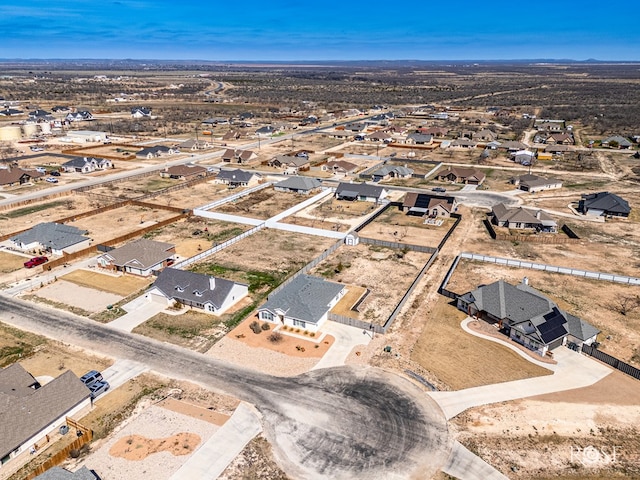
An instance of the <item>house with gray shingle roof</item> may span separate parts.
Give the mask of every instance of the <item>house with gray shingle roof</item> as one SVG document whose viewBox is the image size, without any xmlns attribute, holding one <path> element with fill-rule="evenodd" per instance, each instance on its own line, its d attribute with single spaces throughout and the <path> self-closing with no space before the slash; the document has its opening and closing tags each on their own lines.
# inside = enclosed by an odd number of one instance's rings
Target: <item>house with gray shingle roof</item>
<svg viewBox="0 0 640 480">
<path fill-rule="evenodd" d="M 119 248 L 114 249 L 100 256 L 97 262 L 100 267 L 141 276 L 150 276 L 155 270 L 156 272 L 174 263 L 176 252 L 173 244 L 141 238 L 133 241 Z"/>
<path fill-rule="evenodd" d="M 215 315 L 221 315 L 248 295 L 248 285 L 212 276 L 170 268 L 166 268 L 158 276 L 148 294 L 152 301 L 163 303 L 169 306 L 176 302 L 200 309 L 207 313 Z"/>
<path fill-rule="evenodd" d="M 382 187 L 365 183 L 347 183 L 341 182 L 336 189 L 335 196 L 337 200 L 360 201 L 365 201 L 379 203 L 387 196 L 387 191 Z"/>
<path fill-rule="evenodd" d="M 414 171 L 406 166 L 390 165 L 384 165 L 371 173 L 372 181 L 377 182 L 387 179 L 392 178 L 411 178 Z"/>
<path fill-rule="evenodd" d="M 310 162 L 308 155 L 297 155 L 293 156 L 289 155 L 277 155 L 266 164 L 269 166 L 282 169 L 285 175 L 296 175 L 301 170 L 308 169 Z"/>
<path fill-rule="evenodd" d="M 89 246 L 91 239 L 85 236 L 89 231 L 79 229 L 73 226 L 49 222 L 36 224 L 34 227 L 11 238 L 10 240 L 16 248 L 26 251 L 35 250 L 48 251 L 56 255 L 62 255 L 63 253 L 71 253 L 80 250 Z"/>
<path fill-rule="evenodd" d="M 579 202 L 578 211 L 586 215 L 618 217 L 628 217 L 631 211 L 631 208 L 628 202 L 617 195 L 607 192 L 599 192 L 591 194 L 583 194 L 582 198 Z"/>
<path fill-rule="evenodd" d="M 323 184 L 317 179 L 308 177 L 296 176 L 290 176 L 290 177 L 275 184 L 274 189 L 281 192 L 296 193 L 307 195 L 314 190 L 319 189 Z"/>
<path fill-rule="evenodd" d="M 279 291 L 269 296 L 267 301 L 258 310 L 258 319 L 284 325 L 304 329 L 315 333 L 327 319 L 329 310 L 337 304 L 347 291 L 346 287 L 341 284 L 327 281 L 318 277 L 303 274 L 296 277 Z"/>
<path fill-rule="evenodd" d="M 61 467 L 53 467 L 33 479 L 35 480 L 100 480 L 100 478 L 94 471 L 90 470 L 85 466 L 84 466 L 74 472 L 71 472 Z"/>
<path fill-rule="evenodd" d="M 562 310 L 552 301 L 528 284 L 526 277 L 521 284 L 515 286 L 501 280 L 488 285 L 484 285 L 457 298 L 457 307 L 469 315 L 496 324 L 500 330 L 512 339 L 541 355 L 545 355 L 548 351 L 570 342 L 576 343 L 580 348 L 582 344 L 591 345 L 596 339 L 600 330 Z"/>
<path fill-rule="evenodd" d="M 88 157 L 75 157 L 61 165 L 65 172 L 90 173 L 97 170 L 104 170 L 112 167 L 112 162 L 108 159 Z"/>
<path fill-rule="evenodd" d="M 2 427 L 0 437 L 0 457 L 3 465 L 22 453 L 33 449 L 35 453 L 49 441 L 48 436 L 57 433 L 60 426 L 66 423 L 66 417 L 73 417 L 91 406 L 90 391 L 73 372 L 67 371 L 42 387 L 20 364 L 16 363 L 0 370 L 0 423 Z"/>
<path fill-rule="evenodd" d="M 512 229 L 533 230 L 550 233 L 557 233 L 557 223 L 553 218 L 541 210 L 528 209 L 521 207 L 506 207 L 503 203 L 499 203 L 492 208 L 491 214 L 493 223 L 498 226 Z"/>
<path fill-rule="evenodd" d="M 222 183 L 228 185 L 230 188 L 245 187 L 257 182 L 261 177 L 257 174 L 251 172 L 238 169 L 232 170 L 226 170 L 222 169 L 217 175 L 215 181 L 217 183 Z"/>
<path fill-rule="evenodd" d="M 617 135 L 613 136 L 604 139 L 601 143 L 603 147 L 608 147 L 622 149 L 627 149 L 631 148 L 633 144 L 628 140 L 630 139 Z"/>
<path fill-rule="evenodd" d="M 557 189 L 562 187 L 563 183 L 560 179 L 550 179 L 531 174 L 524 174 L 526 175 L 517 176 L 512 179 L 512 183 L 521 190 L 533 193 L 535 192 L 553 189 Z"/>
</svg>

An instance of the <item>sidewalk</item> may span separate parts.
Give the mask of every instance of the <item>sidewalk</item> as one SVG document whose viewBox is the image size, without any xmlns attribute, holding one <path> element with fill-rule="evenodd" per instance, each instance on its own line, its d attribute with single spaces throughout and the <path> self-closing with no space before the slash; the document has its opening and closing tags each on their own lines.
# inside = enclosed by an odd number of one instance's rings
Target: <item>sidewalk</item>
<svg viewBox="0 0 640 480">
<path fill-rule="evenodd" d="M 255 408 L 243 402 L 238 406 L 229 420 L 182 465 L 180 469 L 171 476 L 169 480 L 213 480 L 219 477 L 231 462 L 257 434 L 261 432 L 262 428 L 259 415 Z"/>
</svg>

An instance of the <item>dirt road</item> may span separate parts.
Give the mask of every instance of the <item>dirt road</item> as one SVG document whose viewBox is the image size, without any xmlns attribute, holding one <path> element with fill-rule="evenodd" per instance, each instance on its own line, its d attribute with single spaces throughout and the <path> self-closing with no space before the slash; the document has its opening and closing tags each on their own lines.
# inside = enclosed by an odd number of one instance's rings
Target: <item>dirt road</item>
<svg viewBox="0 0 640 480">
<path fill-rule="evenodd" d="M 193 381 L 217 391 L 227 393 L 256 405 L 262 414 L 267 437 L 274 447 L 274 453 L 279 463 L 292 478 L 371 479 L 431 478 L 445 463 L 452 447 L 445 419 L 436 404 L 408 381 L 389 373 L 372 368 L 343 367 L 318 370 L 297 377 L 279 378 L 244 369 L 174 346 L 119 331 L 86 319 L 0 295 L 0 320 L 22 329 L 35 332 L 107 355 L 138 361 L 169 377 Z"/>
</svg>

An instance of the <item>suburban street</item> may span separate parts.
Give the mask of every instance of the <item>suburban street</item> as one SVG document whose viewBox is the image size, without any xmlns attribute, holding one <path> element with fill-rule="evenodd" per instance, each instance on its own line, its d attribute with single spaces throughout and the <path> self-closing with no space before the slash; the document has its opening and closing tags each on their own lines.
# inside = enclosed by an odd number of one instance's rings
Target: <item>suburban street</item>
<svg viewBox="0 0 640 480">
<path fill-rule="evenodd" d="M 134 361 L 168 377 L 192 381 L 216 391 L 226 393 L 255 405 L 263 416 L 263 426 L 279 463 L 292 478 L 371 479 L 429 478 L 449 461 L 452 444 L 443 413 L 436 403 L 410 382 L 395 375 L 374 368 L 341 367 L 317 370 L 297 377 L 285 378 L 269 376 L 216 360 L 181 348 L 117 330 L 78 316 L 0 295 L 0 320 L 21 329 L 30 331 L 114 358 Z"/>
</svg>

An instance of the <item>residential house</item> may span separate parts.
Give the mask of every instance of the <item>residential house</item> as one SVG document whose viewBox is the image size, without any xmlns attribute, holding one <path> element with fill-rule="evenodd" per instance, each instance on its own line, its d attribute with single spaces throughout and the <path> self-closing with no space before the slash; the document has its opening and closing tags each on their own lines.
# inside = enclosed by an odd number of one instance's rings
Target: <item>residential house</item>
<svg viewBox="0 0 640 480">
<path fill-rule="evenodd" d="M 37 109 L 29 113 L 28 116 L 29 120 L 36 121 L 49 121 L 53 120 L 53 117 L 50 112 L 41 109 Z"/>
<path fill-rule="evenodd" d="M 174 263 L 176 254 L 175 245 L 168 243 L 141 238 L 133 241 L 121 247 L 109 251 L 100 256 L 97 262 L 99 267 L 115 271 L 123 272 L 145 277 L 151 275 L 154 271 L 158 271 Z"/>
<path fill-rule="evenodd" d="M 575 143 L 574 139 L 572 134 L 567 133 L 554 133 L 549 135 L 544 139 L 544 143 L 550 145 L 574 145 Z"/>
<path fill-rule="evenodd" d="M 34 480 L 101 480 L 95 471 L 91 470 L 84 466 L 74 472 L 72 472 L 61 467 L 56 466 L 49 469 L 34 478 Z"/>
<path fill-rule="evenodd" d="M 322 184 L 319 180 L 311 177 L 291 176 L 290 177 L 275 184 L 274 187 L 275 190 L 281 192 L 296 193 L 306 195 L 315 190 L 321 188 Z"/>
<path fill-rule="evenodd" d="M 264 321 L 301 329 L 313 332 L 317 332 L 322 325 L 327 319 L 328 313 L 344 295 L 348 289 L 342 284 L 327 281 L 321 278 L 303 274 L 297 276 L 280 290 L 269 296 L 267 301 L 258 310 L 258 318 Z"/>
<path fill-rule="evenodd" d="M 485 172 L 472 168 L 458 167 L 451 166 L 437 172 L 435 178 L 440 181 L 477 185 L 481 185 L 486 178 Z"/>
<path fill-rule="evenodd" d="M 386 164 L 381 167 L 370 173 L 373 182 L 378 182 L 386 179 L 393 178 L 411 178 L 414 171 L 406 166 L 390 165 Z"/>
<path fill-rule="evenodd" d="M 245 171 L 239 169 L 231 170 L 226 170 L 222 169 L 216 177 L 216 183 L 228 184 L 229 188 L 245 187 L 258 182 L 260 178 L 260 176 L 251 172 Z"/>
<path fill-rule="evenodd" d="M 229 163 L 236 163 L 240 164 L 247 163 L 257 158 L 257 156 L 254 152 L 250 150 L 230 149 L 226 149 L 222 156 L 222 161 Z"/>
<path fill-rule="evenodd" d="M 616 148 L 621 149 L 629 149 L 633 146 L 632 142 L 628 139 L 624 137 L 620 136 L 612 136 L 605 139 L 601 142 L 602 147 Z"/>
<path fill-rule="evenodd" d="M 366 129 L 366 125 L 362 122 L 355 122 L 351 123 L 348 123 L 344 125 L 344 130 L 346 131 L 359 133 L 364 131 Z"/>
<path fill-rule="evenodd" d="M 48 443 L 61 426 L 66 424 L 66 418 L 76 416 L 87 411 L 91 404 L 90 391 L 70 369 L 42 386 L 17 362 L 0 370 L 0 423 L 2 427 L 2 435 L 0 435 L 0 468 L 24 452 L 36 453 Z"/>
<path fill-rule="evenodd" d="M 179 144 L 178 148 L 182 151 L 195 151 L 207 149 L 211 147 L 211 145 L 209 142 L 198 140 L 193 139 L 189 139 Z"/>
<path fill-rule="evenodd" d="M 86 121 L 93 120 L 93 116 L 90 111 L 84 110 L 80 110 L 73 113 L 68 113 L 65 118 L 66 121 L 71 122 L 82 121 Z"/>
<path fill-rule="evenodd" d="M 297 175 L 302 170 L 308 170 L 310 162 L 308 155 L 298 155 L 294 156 L 284 155 L 277 155 L 268 162 L 268 166 L 282 169 L 285 175 Z"/>
<path fill-rule="evenodd" d="M 341 182 L 336 189 L 335 196 L 337 200 L 360 201 L 379 203 L 387 196 L 388 192 L 382 187 L 365 183 L 347 183 Z"/>
<path fill-rule="evenodd" d="M 104 170 L 113 167 L 111 160 L 101 158 L 85 157 L 75 157 L 70 160 L 62 164 L 61 166 L 65 172 L 91 173 L 97 170 Z"/>
<path fill-rule="evenodd" d="M 136 157 L 142 159 L 151 159 L 164 156 L 169 156 L 178 153 L 174 148 L 161 145 L 157 145 L 159 146 L 146 147 L 136 153 Z"/>
<path fill-rule="evenodd" d="M 457 202 L 455 198 L 449 196 L 409 192 L 405 196 L 401 209 L 408 215 L 428 217 L 432 218 L 439 217 L 444 217 L 448 218 L 451 214 L 455 212 L 457 208 Z"/>
<path fill-rule="evenodd" d="M 208 118 L 202 121 L 202 124 L 209 125 L 213 125 L 230 124 L 229 119 L 222 117 L 215 117 L 213 118 Z"/>
<path fill-rule="evenodd" d="M 131 108 L 131 114 L 132 118 L 138 119 L 145 118 L 150 118 L 152 115 L 152 109 L 148 107 L 135 107 Z"/>
<path fill-rule="evenodd" d="M 512 183 L 521 190 L 533 193 L 535 192 L 553 189 L 557 189 L 562 187 L 562 181 L 557 179 L 550 179 L 530 174 L 527 174 L 512 178 Z"/>
<path fill-rule="evenodd" d="M 271 125 L 267 125 L 256 130 L 255 132 L 255 136 L 262 138 L 267 138 L 272 136 L 278 133 L 280 131 Z"/>
<path fill-rule="evenodd" d="M 549 145 L 545 147 L 544 151 L 548 153 L 557 154 L 563 154 L 566 152 L 571 150 L 569 146 L 563 145 Z"/>
<path fill-rule="evenodd" d="M 334 138 L 341 139 L 351 139 L 354 135 L 355 134 L 351 131 L 342 129 L 343 130 L 334 130 L 336 131 L 330 133 L 329 135 Z"/>
<path fill-rule="evenodd" d="M 35 170 L 27 170 L 15 167 L 16 168 L 4 168 L 0 169 L 0 185 L 5 186 L 11 186 L 16 184 L 21 185 L 31 182 L 33 180 L 38 180 L 46 175 Z"/>
<path fill-rule="evenodd" d="M 507 207 L 502 202 L 493 207 L 491 212 L 492 222 L 498 226 L 513 229 L 532 230 L 549 233 L 557 233 L 557 224 L 553 218 L 541 210 L 526 209 L 522 207 Z"/>
<path fill-rule="evenodd" d="M 230 130 L 230 131 L 223 135 L 222 140 L 226 141 L 233 140 L 237 140 L 243 136 L 242 132 L 238 130 Z"/>
<path fill-rule="evenodd" d="M 15 248 L 25 251 L 48 251 L 56 255 L 61 255 L 64 253 L 71 253 L 80 250 L 89 246 L 91 239 L 85 236 L 89 231 L 79 229 L 73 226 L 50 222 L 38 224 L 26 231 L 18 234 L 9 239 Z"/>
<path fill-rule="evenodd" d="M 207 169 L 203 166 L 191 164 L 186 164 L 182 165 L 176 165 L 167 167 L 159 173 L 162 178 L 166 178 L 184 180 L 189 180 L 201 177 L 205 177 L 207 174 Z"/>
<path fill-rule="evenodd" d="M 67 113 L 71 111 L 71 107 L 67 106 L 63 106 L 57 105 L 59 106 L 55 106 L 50 110 L 55 113 Z"/>
<path fill-rule="evenodd" d="M 501 149 L 507 150 L 509 152 L 515 152 L 519 151 L 526 150 L 527 146 L 523 143 L 518 141 L 505 141 L 498 147 Z"/>
<path fill-rule="evenodd" d="M 170 306 L 177 302 L 186 306 L 194 307 L 212 315 L 222 315 L 248 295 L 248 286 L 249 285 L 207 275 L 171 268 L 166 268 L 158 276 L 148 293 L 150 300 Z"/>
<path fill-rule="evenodd" d="M 417 133 L 421 133 L 426 135 L 430 135 L 433 137 L 440 138 L 445 137 L 448 133 L 448 129 L 444 127 L 439 127 L 431 126 L 433 127 L 423 128 L 419 128 Z"/>
<path fill-rule="evenodd" d="M 576 343 L 580 348 L 583 344 L 590 345 L 596 341 L 599 330 L 586 322 L 562 310 L 552 301 L 528 285 L 526 277 L 521 284 L 514 286 L 502 280 L 482 286 L 457 298 L 457 307 L 469 315 L 497 324 L 500 330 L 515 341 L 543 356 L 549 351 L 569 342 Z"/>
<path fill-rule="evenodd" d="M 477 142 L 466 138 L 458 138 L 451 142 L 451 147 L 463 148 L 468 149 L 473 149 L 477 147 Z"/>
<path fill-rule="evenodd" d="M 484 129 L 479 131 L 472 134 L 472 139 L 479 142 L 492 142 L 497 140 L 497 136 L 496 133 L 488 129 Z"/>
<path fill-rule="evenodd" d="M 357 165 L 343 160 L 339 160 L 337 161 L 329 161 L 321 166 L 321 169 L 324 171 L 331 172 L 335 176 L 339 177 L 343 177 L 356 171 L 358 167 Z"/>
<path fill-rule="evenodd" d="M 24 112 L 20 110 L 12 108 L 6 108 L 2 110 L 0 110 L 0 116 L 11 116 L 22 115 Z"/>
<path fill-rule="evenodd" d="M 365 136 L 365 140 L 368 141 L 388 143 L 392 143 L 393 139 L 392 135 L 386 132 L 380 131 L 376 131 L 378 132 L 375 132 Z"/>
<path fill-rule="evenodd" d="M 414 145 L 432 145 L 433 141 L 432 135 L 429 135 L 415 132 L 408 135 L 407 136 L 404 143 Z"/>
<path fill-rule="evenodd" d="M 628 202 L 617 195 L 607 192 L 600 192 L 591 194 L 583 194 L 582 198 L 579 202 L 578 211 L 586 215 L 613 217 L 620 217 L 627 218 L 631 212 L 631 208 Z"/>
<path fill-rule="evenodd" d="M 537 131 L 542 132 L 547 132 L 562 133 L 565 129 L 565 122 L 566 121 L 562 120 L 537 119 L 536 119 L 534 123 L 534 127 Z"/>
</svg>

